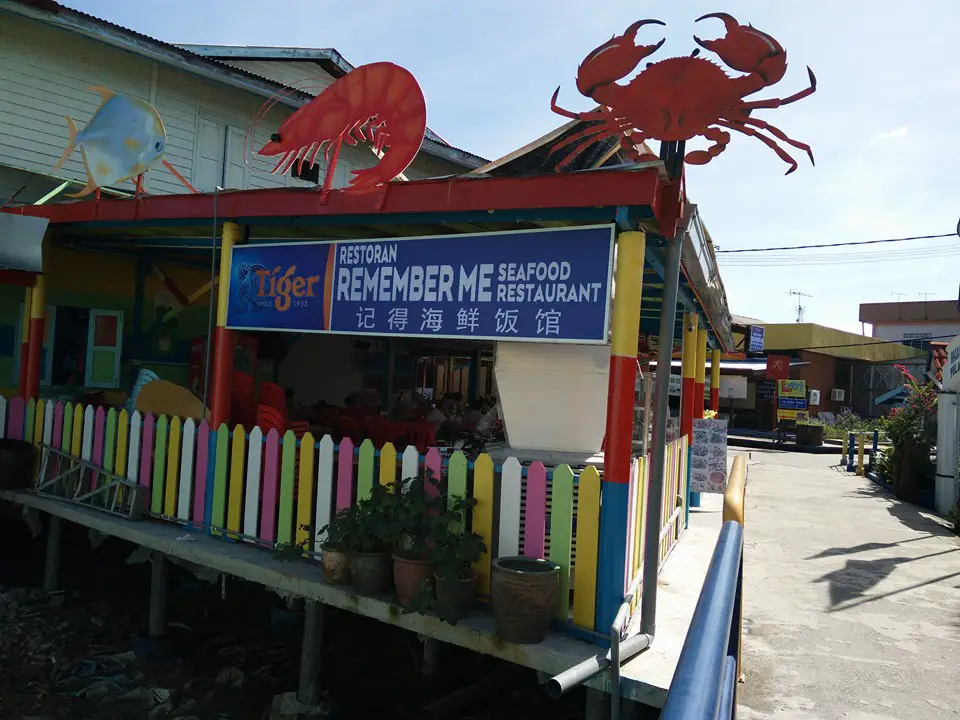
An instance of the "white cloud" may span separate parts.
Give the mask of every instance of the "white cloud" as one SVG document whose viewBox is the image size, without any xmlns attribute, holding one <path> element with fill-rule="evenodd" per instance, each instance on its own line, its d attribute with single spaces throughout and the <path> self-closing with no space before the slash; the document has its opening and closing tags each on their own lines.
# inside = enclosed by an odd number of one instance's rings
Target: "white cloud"
<svg viewBox="0 0 960 720">
<path fill-rule="evenodd" d="M 871 136 L 869 141 L 871 144 L 906 138 L 909 134 L 909 126 L 902 126 L 891 130 L 879 132 Z"/>
</svg>

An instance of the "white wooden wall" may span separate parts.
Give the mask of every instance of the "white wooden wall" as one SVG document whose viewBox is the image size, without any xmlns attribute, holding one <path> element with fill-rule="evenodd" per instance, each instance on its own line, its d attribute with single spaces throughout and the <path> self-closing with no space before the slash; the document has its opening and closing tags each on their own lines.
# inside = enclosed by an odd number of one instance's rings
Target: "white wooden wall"
<svg viewBox="0 0 960 720">
<path fill-rule="evenodd" d="M 147 100 L 156 106 L 167 131 L 167 159 L 201 191 L 212 191 L 225 175 L 227 189 L 243 189 L 309 185 L 288 176 L 270 176 L 274 162 L 252 160 L 244 141 L 255 115 L 265 99 L 149 61 L 136 55 L 17 16 L 0 14 L 0 165 L 48 175 L 67 145 L 68 133 L 65 116 L 71 116 L 81 130 L 98 107 L 101 97 L 87 89 L 89 85 L 100 85 Z M 372 165 L 376 160 L 368 148 L 343 148 L 333 184 L 342 188 L 350 178 L 349 170 Z M 284 63 L 284 67 L 265 68 L 256 63 L 249 71 L 287 81 L 325 75 L 316 64 Z M 170 172 L 160 166 L 145 177 L 147 189 L 155 193 L 182 193 L 186 191 Z M 274 108 L 261 124 L 251 145 L 260 148 L 290 113 L 286 108 Z M 80 180 L 86 179 L 79 151 L 55 174 Z M 424 157 L 425 169 L 411 168 L 410 177 L 425 177 L 437 162 Z"/>
</svg>

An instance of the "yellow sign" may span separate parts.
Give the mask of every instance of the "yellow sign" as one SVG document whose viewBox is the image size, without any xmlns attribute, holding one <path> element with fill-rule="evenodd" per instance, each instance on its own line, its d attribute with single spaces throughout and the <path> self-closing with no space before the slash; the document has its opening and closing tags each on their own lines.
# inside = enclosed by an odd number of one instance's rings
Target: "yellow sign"
<svg viewBox="0 0 960 720">
<path fill-rule="evenodd" d="M 778 409 L 777 412 L 777 420 L 788 420 L 795 421 L 808 419 L 808 411 L 804 410 Z"/>
<path fill-rule="evenodd" d="M 785 397 L 806 398 L 806 386 L 804 380 L 779 380 L 777 389 L 779 397 Z"/>
</svg>

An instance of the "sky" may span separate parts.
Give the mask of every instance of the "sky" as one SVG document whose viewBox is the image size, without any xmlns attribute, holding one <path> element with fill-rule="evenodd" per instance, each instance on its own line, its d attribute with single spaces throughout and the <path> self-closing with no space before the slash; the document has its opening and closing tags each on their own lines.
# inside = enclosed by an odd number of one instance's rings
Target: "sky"
<svg viewBox="0 0 960 720">
<path fill-rule="evenodd" d="M 753 114 L 814 148 L 816 168 L 798 151 L 799 170 L 785 177 L 786 166 L 770 149 L 751 137 L 735 135 L 727 151 L 707 165 L 687 167 L 687 190 L 720 250 L 859 241 L 954 232 L 960 217 L 960 187 L 955 165 L 960 150 L 960 69 L 955 52 L 960 5 L 948 0 L 919 0 L 908 4 L 886 0 L 806 0 L 802 2 L 670 0 L 608 0 L 602 4 L 568 0 L 485 0 L 481 3 L 428 0 L 368 0 L 338 4 L 325 0 L 136 0 L 67 0 L 64 4 L 168 42 L 336 48 L 353 66 L 387 59 L 406 67 L 418 78 L 427 99 L 429 125 L 451 144 L 493 160 L 566 122 L 550 111 L 550 97 L 559 84 L 561 104 L 574 111 L 589 111 L 595 104 L 575 91 L 577 66 L 589 52 L 640 18 L 660 18 L 668 27 L 643 27 L 638 43 L 650 44 L 666 36 L 667 42 L 649 61 L 691 54 L 694 33 L 705 39 L 723 35 L 719 20 L 693 21 L 703 13 L 724 11 L 776 37 L 787 51 L 789 64 L 785 79 L 750 98 L 786 97 L 806 87 L 808 65 L 817 73 L 818 91 L 797 104 Z M 789 290 L 804 292 L 805 320 L 860 333 L 858 305 L 867 302 L 917 301 L 958 298 L 960 237 L 872 247 L 868 252 L 930 249 L 925 253 L 892 255 L 884 262 L 864 262 L 862 254 L 843 260 L 840 249 L 793 252 L 776 263 L 753 267 L 720 255 L 720 270 L 732 312 L 772 322 L 794 322 L 797 300 Z"/>
</svg>

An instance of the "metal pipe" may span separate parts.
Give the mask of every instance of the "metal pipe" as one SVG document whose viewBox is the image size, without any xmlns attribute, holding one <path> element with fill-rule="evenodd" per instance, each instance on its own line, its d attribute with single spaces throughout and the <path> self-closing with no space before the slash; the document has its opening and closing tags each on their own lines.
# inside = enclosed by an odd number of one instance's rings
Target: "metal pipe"
<svg viewBox="0 0 960 720">
<path fill-rule="evenodd" d="M 641 632 L 653 639 L 656 627 L 657 583 L 660 527 L 658 520 L 662 502 L 666 446 L 666 429 L 669 410 L 669 392 L 670 370 L 672 362 L 680 268 L 680 253 L 684 229 L 679 229 L 669 244 L 665 261 L 663 301 L 661 308 L 659 346 L 655 396 L 656 402 L 653 431 L 654 443 L 651 453 L 649 480 L 649 490 L 647 497 L 641 606 Z"/>
<path fill-rule="evenodd" d="M 723 525 L 713 554 L 661 716 L 661 720 L 712 720 L 716 719 L 729 657 L 730 639 L 733 627 L 736 598 L 743 548 L 743 526 L 733 521 L 728 521 Z"/>
<path fill-rule="evenodd" d="M 717 713 L 717 720 L 726 720 L 734 717 L 734 710 L 736 701 L 737 677 L 737 658 L 732 656 L 727 656 L 724 667 L 723 680 L 719 705 Z"/>
<path fill-rule="evenodd" d="M 547 694 L 552 698 L 557 699 L 567 692 L 587 681 L 612 666 L 612 649 L 604 654 L 598 654 L 574 666 L 550 679 L 546 684 Z M 619 643 L 619 663 L 625 662 L 650 646 L 652 638 L 646 634 L 640 633 L 626 639 Z"/>
<path fill-rule="evenodd" d="M 421 720 L 444 720 L 451 717 L 464 707 L 473 703 L 493 693 L 502 691 L 519 683 L 527 675 L 525 668 L 511 665 L 487 676 L 429 704 L 419 711 L 418 716 Z"/>
</svg>

